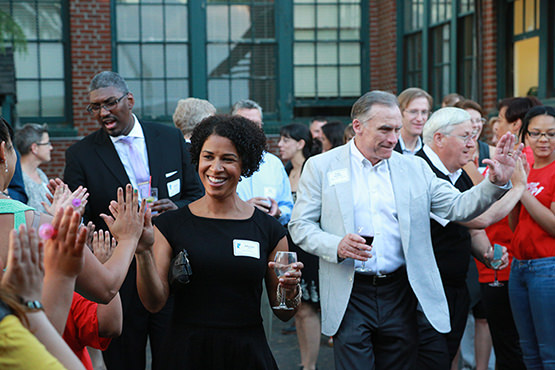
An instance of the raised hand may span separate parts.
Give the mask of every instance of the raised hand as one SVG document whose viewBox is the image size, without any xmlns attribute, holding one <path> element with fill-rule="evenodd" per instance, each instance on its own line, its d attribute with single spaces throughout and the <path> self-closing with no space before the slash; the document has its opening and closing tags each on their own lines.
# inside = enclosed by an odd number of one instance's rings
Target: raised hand
<svg viewBox="0 0 555 370">
<path fill-rule="evenodd" d="M 102 264 L 109 260 L 117 244 L 115 238 L 111 238 L 109 231 L 103 231 L 101 228 L 97 233 L 96 230 L 93 234 L 92 245 L 93 253 Z"/>
<path fill-rule="evenodd" d="M 129 240 L 135 243 L 139 242 L 143 229 L 146 206 L 146 201 L 143 199 L 139 208 L 138 191 L 132 187 L 129 183 L 126 187 L 125 198 L 123 188 L 118 188 L 117 198 L 117 205 L 111 204 L 110 208 L 112 215 L 100 214 L 107 225 L 111 233 L 119 243 L 125 240 Z"/>
<path fill-rule="evenodd" d="M 50 203 L 54 202 L 53 201 L 53 193 L 54 195 L 57 188 L 57 187 L 62 185 L 65 183 L 59 178 L 55 178 L 57 179 L 50 179 L 47 185 L 47 189 L 50 191 L 46 195 L 47 198 Z"/>
<path fill-rule="evenodd" d="M 31 301 L 40 300 L 42 292 L 44 274 L 43 257 L 43 244 L 39 239 L 36 232 L 33 228 L 27 230 L 25 225 L 20 225 L 19 231 L 11 230 L 9 236 L 9 247 L 6 268 L 1 280 L 1 284 L 15 292 L 23 301 Z"/>
<path fill-rule="evenodd" d="M 80 214 L 70 207 L 58 210 L 51 224 L 56 231 L 54 236 L 46 241 L 45 246 L 45 257 L 44 262 L 46 274 L 55 274 L 70 278 L 74 278 L 81 272 L 84 262 L 84 255 L 83 250 L 87 235 L 87 229 L 84 227 L 80 227 Z"/>
<path fill-rule="evenodd" d="M 152 224 L 152 220 L 151 209 L 146 209 L 143 229 L 136 251 L 137 255 L 138 254 L 151 249 L 154 242 L 154 228 Z"/>
<path fill-rule="evenodd" d="M 500 138 L 496 146 L 495 153 L 492 158 L 483 160 L 483 163 L 489 166 L 489 178 L 492 183 L 501 186 L 506 184 L 510 179 L 516 164 L 516 160 L 520 157 L 523 148 L 523 144 L 518 145 L 518 147 L 514 150 L 515 140 L 514 134 L 507 133 Z"/>
<path fill-rule="evenodd" d="M 89 195 L 86 188 L 80 186 L 72 193 L 66 184 L 56 182 L 57 186 L 53 194 L 53 197 L 49 197 L 51 204 L 47 204 L 46 202 L 41 202 L 44 207 L 46 212 L 54 216 L 59 208 L 74 207 L 83 216 Z M 51 180 L 52 183 L 55 180 Z"/>
</svg>

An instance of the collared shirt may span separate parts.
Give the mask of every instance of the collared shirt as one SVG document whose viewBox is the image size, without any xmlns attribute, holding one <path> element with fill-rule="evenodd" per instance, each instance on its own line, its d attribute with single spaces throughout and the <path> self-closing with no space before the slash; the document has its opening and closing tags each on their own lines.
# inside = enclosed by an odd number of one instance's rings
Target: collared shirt
<svg viewBox="0 0 555 370">
<path fill-rule="evenodd" d="M 132 185 L 136 189 L 139 187 L 129 158 L 128 145 L 119 140 L 126 135 L 121 135 L 116 137 L 109 136 L 112 141 L 125 170 Z M 148 160 L 148 155 L 143 130 L 136 116 L 133 113 L 134 124 L 132 129 L 127 136 L 130 137 L 134 137 L 133 146 L 136 152 L 139 153 L 148 172 L 150 172 Z"/>
<path fill-rule="evenodd" d="M 385 274 L 390 273 L 405 265 L 405 261 L 401 243 L 401 237 L 394 194 L 391 179 L 388 160 L 382 160 L 374 166 L 361 153 L 356 146 L 353 139 L 349 145 L 351 145 L 351 161 L 352 187 L 354 214 L 355 232 L 368 235 L 374 235 L 372 255 L 364 265 L 372 270 L 369 274 Z M 355 261 L 355 267 L 360 265 L 361 261 Z M 358 231 L 362 228 L 362 232 Z"/>
<path fill-rule="evenodd" d="M 428 146 L 424 144 L 423 150 L 430 160 L 435 167 L 441 172 L 448 177 L 452 184 L 455 184 L 462 173 L 462 169 L 459 169 L 453 173 L 449 172 L 437 154 Z M 445 226 L 451 221 L 441 218 L 433 213 L 430 213 L 430 218 L 434 220 L 443 226 Z"/>
<path fill-rule="evenodd" d="M 441 172 L 448 177 L 453 185 L 457 182 L 458 179 L 461 175 L 463 170 L 460 168 L 456 171 L 451 173 L 446 167 L 441 160 L 437 154 L 428 146 L 424 145 L 423 151 L 428 157 L 434 166 Z"/>
<path fill-rule="evenodd" d="M 406 147 L 403 139 L 401 135 L 399 135 L 399 144 L 402 151 L 402 154 L 407 155 L 415 155 L 422 147 L 422 139 L 419 137 L 417 137 L 417 142 L 414 150 L 411 150 Z"/>
<path fill-rule="evenodd" d="M 293 205 L 293 201 L 289 179 L 282 163 L 281 160 L 271 153 L 264 152 L 259 170 L 250 177 L 246 178 L 243 176 L 237 186 L 237 192 L 241 200 L 246 201 L 254 197 L 269 197 L 274 199 L 277 203 L 280 210 L 281 214 L 278 220 L 282 225 L 286 225 L 290 221 Z"/>
</svg>

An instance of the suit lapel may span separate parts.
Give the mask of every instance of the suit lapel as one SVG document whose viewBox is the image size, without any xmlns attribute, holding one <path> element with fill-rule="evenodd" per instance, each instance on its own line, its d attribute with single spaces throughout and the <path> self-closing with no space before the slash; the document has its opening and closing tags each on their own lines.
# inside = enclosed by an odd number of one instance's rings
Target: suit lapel
<svg viewBox="0 0 555 370">
<path fill-rule="evenodd" d="M 163 152 L 164 144 L 159 142 L 160 133 L 155 127 L 150 124 L 145 124 L 140 122 L 144 134 L 146 146 L 148 157 L 149 169 L 151 178 L 151 182 L 152 186 L 157 187 L 160 182 L 160 178 L 161 174 L 159 173 L 158 166 L 155 166 L 155 159 L 158 158 L 158 159 L 163 158 Z"/>
<path fill-rule="evenodd" d="M 405 161 L 400 161 L 400 155 L 394 152 L 388 162 L 395 201 L 401 236 L 402 245 L 404 246 L 404 250 L 409 247 L 410 233 L 410 206 L 411 201 L 409 183 L 407 180 L 411 175 L 405 165 Z"/>
<path fill-rule="evenodd" d="M 124 186 L 128 183 L 131 183 L 127 175 L 115 148 L 113 144 L 107 134 L 102 130 L 100 130 L 98 137 L 96 141 L 96 145 L 95 149 L 97 153 L 100 158 L 106 165 L 110 172 L 112 173 L 119 183 L 119 185 Z"/>
<path fill-rule="evenodd" d="M 344 224 L 345 232 L 350 233 L 355 232 L 353 199 L 352 192 L 352 179 L 350 159 L 350 145 L 346 144 L 338 154 L 335 160 L 330 167 L 330 172 L 333 171 L 346 169 L 349 177 L 348 181 L 337 183 L 334 186 L 341 214 Z"/>
</svg>

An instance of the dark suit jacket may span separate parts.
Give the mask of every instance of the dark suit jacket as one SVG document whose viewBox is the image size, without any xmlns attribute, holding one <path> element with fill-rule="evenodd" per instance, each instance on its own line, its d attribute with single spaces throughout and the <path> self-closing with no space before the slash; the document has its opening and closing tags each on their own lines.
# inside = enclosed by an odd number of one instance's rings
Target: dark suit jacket
<svg viewBox="0 0 555 370">
<path fill-rule="evenodd" d="M 66 164 L 64 174 L 64 180 L 72 190 L 81 185 L 87 187 L 90 194 L 84 217 L 86 221 L 93 221 L 98 228 L 108 229 L 98 214 L 103 213 L 109 214 L 108 207 L 110 201 L 116 199 L 118 187 L 123 187 L 130 182 L 115 148 L 107 133 L 102 128 L 73 145 L 66 151 Z M 181 132 L 174 128 L 154 123 L 140 122 L 144 133 L 152 182 L 152 187 L 158 188 L 158 199 L 168 198 L 168 189 L 167 184 L 178 179 L 180 183 L 180 191 L 170 198 L 179 208 L 203 195 L 203 189 L 190 157 L 189 151 L 185 149 L 185 143 Z"/>
</svg>

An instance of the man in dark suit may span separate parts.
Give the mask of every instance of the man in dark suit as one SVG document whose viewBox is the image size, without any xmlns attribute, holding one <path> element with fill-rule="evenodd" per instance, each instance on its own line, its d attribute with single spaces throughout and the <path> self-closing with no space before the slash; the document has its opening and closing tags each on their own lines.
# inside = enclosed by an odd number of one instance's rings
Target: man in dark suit
<svg viewBox="0 0 555 370">
<path fill-rule="evenodd" d="M 150 196 L 151 189 L 157 188 L 159 199 L 151 204 L 152 211 L 160 213 L 180 207 L 200 197 L 204 191 L 192 164 L 181 133 L 175 128 L 153 123 L 140 122 L 133 113 L 134 98 L 123 78 L 117 73 L 107 71 L 97 74 L 92 80 L 89 87 L 89 105 L 87 109 L 102 127 L 70 147 L 66 153 L 66 165 L 63 179 L 73 190 L 80 185 L 87 187 L 90 195 L 84 217 L 86 221 L 93 221 L 98 228 L 108 229 L 99 214 L 109 214 L 108 208 L 110 201 L 116 198 L 117 188 L 130 183 L 139 191 L 141 198 Z M 160 363 L 163 359 L 164 337 L 167 332 L 172 306 L 171 300 L 158 314 L 147 313 L 138 296 L 136 286 L 136 267 L 134 261 L 120 291 L 124 317 L 122 335 L 113 341 L 104 355 L 108 369 L 145 369 L 145 348 L 148 335 L 152 349 L 153 369 L 162 369 Z"/>
</svg>

